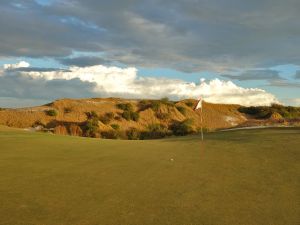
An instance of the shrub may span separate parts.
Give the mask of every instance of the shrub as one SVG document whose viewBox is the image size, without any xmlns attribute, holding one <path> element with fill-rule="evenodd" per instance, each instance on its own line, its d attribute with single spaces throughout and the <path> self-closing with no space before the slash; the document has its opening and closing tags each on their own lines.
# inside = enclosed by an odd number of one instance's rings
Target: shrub
<svg viewBox="0 0 300 225">
<path fill-rule="evenodd" d="M 266 106 L 261 106 L 253 107 L 255 106 L 247 107 L 240 107 L 238 110 L 243 113 L 251 115 L 258 119 L 263 119 L 268 118 L 274 113 L 278 113 L 284 118 L 292 119 L 295 118 L 299 118 L 300 116 L 300 108 L 298 107 L 286 106 L 288 107 L 277 104 L 272 104 L 270 107 Z"/>
<path fill-rule="evenodd" d="M 140 132 L 135 128 L 130 128 L 126 133 L 128 139 L 131 140 L 136 140 L 140 139 Z"/>
<path fill-rule="evenodd" d="M 77 125 L 73 124 L 71 124 L 69 128 L 69 131 L 70 135 L 75 136 L 82 136 L 83 133 L 81 128 Z"/>
<path fill-rule="evenodd" d="M 90 111 L 92 112 L 86 112 L 86 115 L 88 119 L 98 119 L 98 116 L 96 112 L 94 111 Z"/>
<path fill-rule="evenodd" d="M 182 106 L 176 106 L 176 108 L 181 114 L 185 116 L 186 114 L 186 108 L 185 108 Z"/>
<path fill-rule="evenodd" d="M 177 121 L 173 122 L 173 123 L 170 127 L 174 135 L 182 136 L 193 133 L 194 131 L 192 127 L 193 121 L 192 119 L 187 119 L 181 122 Z"/>
<path fill-rule="evenodd" d="M 188 101 L 184 103 L 189 107 L 192 108 L 194 107 L 194 103 L 192 101 Z"/>
<path fill-rule="evenodd" d="M 118 109 L 120 109 L 124 111 L 132 111 L 133 110 L 133 106 L 129 103 L 120 103 L 116 105 Z"/>
<path fill-rule="evenodd" d="M 161 104 L 172 106 L 175 104 L 174 102 L 169 100 L 169 98 L 165 97 L 163 98 L 161 98 L 160 101 Z"/>
<path fill-rule="evenodd" d="M 32 125 L 32 127 L 39 127 L 40 126 L 45 127 L 46 125 L 40 120 L 35 121 Z"/>
<path fill-rule="evenodd" d="M 137 122 L 139 120 L 139 116 L 138 112 L 126 111 L 125 111 L 122 113 L 122 117 L 127 120 L 127 121 L 132 120 Z"/>
<path fill-rule="evenodd" d="M 111 139 L 118 139 L 119 137 L 119 135 L 117 131 L 115 130 L 110 130 L 108 131 L 103 131 L 101 132 L 101 136 L 102 138 Z"/>
<path fill-rule="evenodd" d="M 54 133 L 56 134 L 63 135 L 67 135 L 68 133 L 66 127 L 62 125 L 59 125 L 54 128 Z"/>
<path fill-rule="evenodd" d="M 102 123 L 107 124 L 114 118 L 114 113 L 110 112 L 107 113 L 106 113 L 102 116 L 98 119 L 102 122 Z"/>
<path fill-rule="evenodd" d="M 72 112 L 72 109 L 68 107 L 65 107 L 64 109 L 64 113 L 68 113 Z"/>
<path fill-rule="evenodd" d="M 129 111 L 125 111 L 122 113 L 122 117 L 128 121 L 131 119 L 131 112 Z"/>
<path fill-rule="evenodd" d="M 147 131 L 142 132 L 141 135 L 140 139 L 154 139 L 161 138 L 165 137 L 170 134 L 170 133 L 166 127 L 161 124 L 151 124 L 147 126 Z"/>
<path fill-rule="evenodd" d="M 98 120 L 95 118 L 91 119 L 90 119 L 86 121 L 84 126 L 85 134 L 86 136 L 91 137 L 95 137 L 97 136 L 98 128 L 99 128 L 98 124 Z"/>
<path fill-rule="evenodd" d="M 120 128 L 121 127 L 117 124 L 111 124 L 111 127 L 115 130 L 119 130 Z"/>
<path fill-rule="evenodd" d="M 157 112 L 156 115 L 157 118 L 163 120 L 165 120 L 169 118 L 170 117 L 168 113 Z"/>
<path fill-rule="evenodd" d="M 56 110 L 52 109 L 48 110 L 47 109 L 46 114 L 49 116 L 57 116 L 58 114 Z"/>
<path fill-rule="evenodd" d="M 141 100 L 138 104 L 139 111 L 143 111 L 149 108 L 150 106 L 150 105 L 149 101 L 145 100 Z"/>
<path fill-rule="evenodd" d="M 152 100 L 150 103 L 149 107 L 154 111 L 156 112 L 160 109 L 161 103 L 157 100 Z"/>
<path fill-rule="evenodd" d="M 137 122 L 139 119 L 139 113 L 137 112 L 131 112 L 131 118 L 132 120 Z"/>
<path fill-rule="evenodd" d="M 121 121 L 122 120 L 120 116 L 115 116 L 114 119 L 118 121 Z"/>
</svg>

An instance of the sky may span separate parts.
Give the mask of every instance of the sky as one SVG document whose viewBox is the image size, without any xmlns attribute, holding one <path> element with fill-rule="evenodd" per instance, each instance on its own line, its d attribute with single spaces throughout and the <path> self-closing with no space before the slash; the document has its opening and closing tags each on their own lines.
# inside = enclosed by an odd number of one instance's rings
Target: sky
<svg viewBox="0 0 300 225">
<path fill-rule="evenodd" d="M 231 103 L 245 105 L 268 105 L 275 103 L 300 107 L 300 0 L 127 0 L 0 0 L 0 107 L 20 107 L 44 104 L 62 98 L 118 97 L 129 98 L 148 98 L 155 99 L 166 97 L 175 100 L 203 97 L 206 101 L 218 103 Z"/>
</svg>

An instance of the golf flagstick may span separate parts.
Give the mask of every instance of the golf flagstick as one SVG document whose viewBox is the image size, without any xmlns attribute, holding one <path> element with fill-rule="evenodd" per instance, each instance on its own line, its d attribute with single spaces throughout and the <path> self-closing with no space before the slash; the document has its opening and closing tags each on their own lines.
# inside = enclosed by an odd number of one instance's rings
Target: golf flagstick
<svg viewBox="0 0 300 225">
<path fill-rule="evenodd" d="M 201 136 L 202 142 L 204 138 L 203 135 L 203 111 L 202 107 L 203 109 L 202 102 L 203 100 L 201 96 L 194 110 L 196 110 L 200 108 L 201 110 Z"/>
<path fill-rule="evenodd" d="M 204 138 L 203 135 L 203 108 L 201 105 L 201 136 L 202 142 Z"/>
</svg>

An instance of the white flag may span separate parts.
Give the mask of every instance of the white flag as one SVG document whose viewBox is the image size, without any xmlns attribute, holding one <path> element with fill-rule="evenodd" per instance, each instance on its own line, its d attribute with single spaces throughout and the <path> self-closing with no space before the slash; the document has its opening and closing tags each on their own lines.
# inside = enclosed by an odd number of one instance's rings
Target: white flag
<svg viewBox="0 0 300 225">
<path fill-rule="evenodd" d="M 195 110 L 200 109 L 198 108 L 202 108 L 202 99 L 201 96 L 195 108 Z"/>
</svg>

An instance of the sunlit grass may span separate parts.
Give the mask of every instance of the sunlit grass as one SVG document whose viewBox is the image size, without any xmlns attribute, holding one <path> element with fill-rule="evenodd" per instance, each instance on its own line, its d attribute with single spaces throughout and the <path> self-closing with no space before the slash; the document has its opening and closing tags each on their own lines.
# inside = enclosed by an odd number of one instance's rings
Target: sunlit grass
<svg viewBox="0 0 300 225">
<path fill-rule="evenodd" d="M 267 129 L 213 133 L 207 134 L 203 143 L 198 136 L 144 141 L 104 140 L 26 132 L 2 127 L 0 131 L 0 224 L 48 225 L 67 224 L 74 225 L 107 224 L 111 225 L 126 224 L 170 224 L 174 225 L 193 224 L 214 224 L 218 225 L 229 224 L 277 224 L 293 225 L 300 221 L 299 200 L 299 187 L 300 129 Z"/>
</svg>

